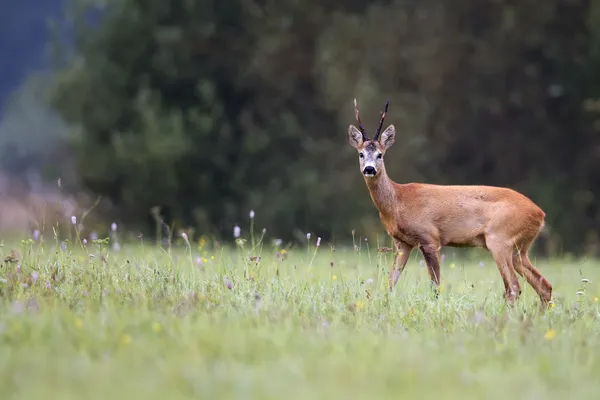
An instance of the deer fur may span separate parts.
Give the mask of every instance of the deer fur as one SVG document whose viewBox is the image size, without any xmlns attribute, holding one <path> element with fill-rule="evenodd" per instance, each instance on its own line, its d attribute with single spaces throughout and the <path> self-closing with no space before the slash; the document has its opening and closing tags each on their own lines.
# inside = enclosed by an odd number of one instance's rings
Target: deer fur
<svg viewBox="0 0 600 400">
<path fill-rule="evenodd" d="M 395 286 L 408 260 L 411 251 L 416 247 L 421 251 L 426 262 L 429 275 L 437 295 L 440 282 L 440 250 L 442 246 L 459 247 L 479 247 L 490 251 L 497 265 L 505 287 L 505 300 L 512 306 L 522 292 L 516 273 L 525 278 L 539 296 L 543 308 L 551 300 L 552 286 L 531 263 L 528 252 L 544 225 L 545 212 L 525 195 L 508 188 L 470 185 L 439 185 L 419 183 L 400 184 L 391 180 L 386 172 L 383 155 L 395 142 L 395 127 L 391 124 L 380 134 L 381 128 L 386 112 L 382 113 L 378 129 L 373 139 L 369 139 L 360 121 L 355 99 L 355 112 L 360 130 L 350 124 L 348 131 L 349 144 L 359 152 L 360 169 L 373 202 L 379 212 L 380 219 L 389 235 L 393 238 L 396 252 L 389 276 L 389 290 Z"/>
</svg>

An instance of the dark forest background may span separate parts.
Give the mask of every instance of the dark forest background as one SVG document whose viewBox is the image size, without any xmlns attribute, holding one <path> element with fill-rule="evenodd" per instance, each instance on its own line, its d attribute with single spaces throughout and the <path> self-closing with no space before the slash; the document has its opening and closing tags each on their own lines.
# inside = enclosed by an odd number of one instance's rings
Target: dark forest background
<svg viewBox="0 0 600 400">
<path fill-rule="evenodd" d="M 0 15 L 0 166 L 9 177 L 52 183 L 60 176 L 65 193 L 86 192 L 91 200 L 99 195 L 111 206 L 97 211 L 108 221 L 115 219 L 132 231 L 155 232 L 150 210 L 158 205 L 166 223 L 194 227 L 197 233 L 229 238 L 235 223 L 247 230 L 249 210 L 256 211 L 256 226 L 286 240 L 295 240 L 309 231 L 337 244 L 351 239 L 352 228 L 361 234 L 384 233 L 359 172 L 356 152 L 346 142 L 347 125 L 354 122 L 352 99 L 357 97 L 366 128 L 373 131 L 386 100 L 391 100 L 386 122 L 395 124 L 398 138 L 386 157 L 387 172 L 398 182 L 423 181 L 432 183 L 505 185 L 524 192 L 547 212 L 548 231 L 540 248 L 550 252 L 573 252 L 597 255 L 600 229 L 600 1 L 566 0 L 461 0 L 343 1 L 321 0 L 133 0 L 91 1 L 25 0 L 7 5 Z"/>
</svg>

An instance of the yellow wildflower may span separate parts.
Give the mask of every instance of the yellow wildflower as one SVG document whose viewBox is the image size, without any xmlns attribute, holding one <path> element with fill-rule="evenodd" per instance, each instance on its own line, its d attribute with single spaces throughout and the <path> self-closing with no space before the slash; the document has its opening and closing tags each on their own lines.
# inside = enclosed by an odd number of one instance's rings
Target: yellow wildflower
<svg viewBox="0 0 600 400">
<path fill-rule="evenodd" d="M 359 311 L 360 310 L 364 309 L 365 306 L 363 302 L 361 301 L 357 301 L 356 303 L 356 307 Z"/>
<path fill-rule="evenodd" d="M 332 275 L 332 280 L 336 280 L 337 278 L 337 276 L 336 275 Z"/>
<path fill-rule="evenodd" d="M 215 256 L 214 258 L 214 254 L 213 257 L 212 255 L 210 259 L 213 260 L 214 260 Z"/>
<path fill-rule="evenodd" d="M 152 326 L 153 331 L 157 333 L 159 333 L 162 329 L 162 327 L 160 323 L 156 322 L 154 322 Z"/>
<path fill-rule="evenodd" d="M 594 302 L 598 302 L 599 300 L 599 298 L 598 297 L 594 297 Z"/>
<path fill-rule="evenodd" d="M 280 251 L 282 255 L 284 255 L 288 252 L 284 249 L 283 249 Z"/>
<path fill-rule="evenodd" d="M 83 325 L 83 323 L 81 319 L 77 318 L 76 320 L 75 318 L 74 324 L 77 329 L 82 329 Z"/>
<path fill-rule="evenodd" d="M 451 263 L 450 266 L 451 269 L 455 268 L 455 264 L 453 263 Z"/>
<path fill-rule="evenodd" d="M 544 336 L 545 339 L 548 340 L 553 340 L 556 335 L 556 330 L 552 329 L 549 329 Z"/>
<path fill-rule="evenodd" d="M 549 304 L 549 308 L 551 309 L 555 307 L 556 307 L 555 303 L 553 302 Z"/>
<path fill-rule="evenodd" d="M 129 334 L 125 334 L 121 336 L 121 340 L 120 341 L 121 345 L 126 346 L 130 344 L 132 340 L 131 336 Z"/>
</svg>

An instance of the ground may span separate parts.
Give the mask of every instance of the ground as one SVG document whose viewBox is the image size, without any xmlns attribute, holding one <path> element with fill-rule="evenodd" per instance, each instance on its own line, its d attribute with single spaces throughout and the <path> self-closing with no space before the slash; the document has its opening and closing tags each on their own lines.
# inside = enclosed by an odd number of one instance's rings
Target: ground
<svg viewBox="0 0 600 400">
<path fill-rule="evenodd" d="M 535 292 L 521 279 L 523 294 L 513 310 L 504 306 L 502 281 L 492 260 L 482 251 L 459 257 L 450 249 L 444 251 L 441 294 L 437 302 L 430 293 L 427 274 L 418 253 L 414 253 L 392 294 L 387 292 L 387 274 L 393 256 L 364 241 L 360 248 L 333 248 L 324 242 L 318 249 L 313 238 L 306 246 L 288 250 L 262 243 L 252 250 L 249 242 L 217 248 L 208 240 L 186 244 L 181 240 L 170 248 L 138 243 L 122 244 L 117 252 L 108 244 L 25 241 L 5 244 L 1 249 L 4 262 L 0 272 L 0 386 L 6 398 L 135 398 L 314 399 L 418 398 L 453 399 L 485 399 L 593 398 L 600 389 L 600 311 L 600 271 L 594 261 L 533 259 L 534 263 L 554 286 L 555 299 L 547 313 L 539 314 Z"/>
</svg>

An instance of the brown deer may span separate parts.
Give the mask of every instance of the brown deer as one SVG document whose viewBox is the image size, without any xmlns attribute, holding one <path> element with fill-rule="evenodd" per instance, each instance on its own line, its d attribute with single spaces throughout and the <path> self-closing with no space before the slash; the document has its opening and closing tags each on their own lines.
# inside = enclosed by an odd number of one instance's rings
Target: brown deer
<svg viewBox="0 0 600 400">
<path fill-rule="evenodd" d="M 354 110 L 359 129 L 350 124 L 348 131 L 349 144 L 359 152 L 360 169 L 384 227 L 393 240 L 396 252 L 389 276 L 389 291 L 395 286 L 407 262 L 410 253 L 416 246 L 421 251 L 426 262 L 429 275 L 437 298 L 439 292 L 440 276 L 439 258 L 441 246 L 460 247 L 479 247 L 490 251 L 497 265 L 505 286 L 505 300 L 511 307 L 522 293 L 515 271 L 525 278 L 541 299 L 541 307 L 546 307 L 552 296 L 552 286 L 530 262 L 528 252 L 544 225 L 545 212 L 525 196 L 509 188 L 471 185 L 440 185 L 417 183 L 400 184 L 391 180 L 387 174 L 384 163 L 384 154 L 395 142 L 395 127 L 391 124 L 381 133 L 389 102 L 387 102 L 374 136 L 370 140 L 360 121 L 358 107 L 354 98 Z"/>
</svg>

